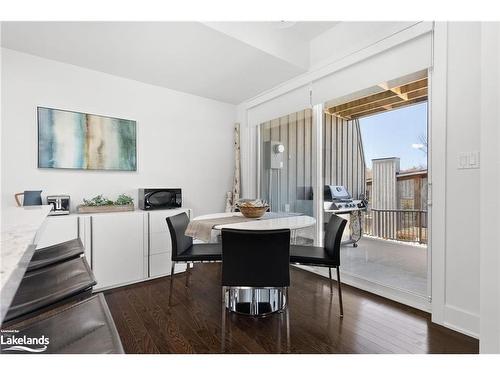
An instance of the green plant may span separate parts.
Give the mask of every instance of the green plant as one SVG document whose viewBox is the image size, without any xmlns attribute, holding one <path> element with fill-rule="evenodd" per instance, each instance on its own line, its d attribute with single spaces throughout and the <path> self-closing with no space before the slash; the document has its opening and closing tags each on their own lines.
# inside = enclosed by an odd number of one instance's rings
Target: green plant
<svg viewBox="0 0 500 375">
<path fill-rule="evenodd" d="M 116 205 L 129 205 L 133 204 L 133 198 L 127 195 L 123 194 L 120 194 L 117 199 L 114 203 Z"/>
<path fill-rule="evenodd" d="M 96 206 L 113 205 L 114 202 L 106 198 L 102 195 L 98 195 L 88 200 L 87 199 L 83 199 L 83 204 L 86 206 Z"/>
<path fill-rule="evenodd" d="M 133 204 L 133 198 L 124 194 L 119 195 L 116 201 L 113 201 L 107 198 L 100 194 L 90 199 L 83 199 L 83 205 L 86 206 L 94 206 L 92 207 L 111 205 L 128 205 Z"/>
</svg>

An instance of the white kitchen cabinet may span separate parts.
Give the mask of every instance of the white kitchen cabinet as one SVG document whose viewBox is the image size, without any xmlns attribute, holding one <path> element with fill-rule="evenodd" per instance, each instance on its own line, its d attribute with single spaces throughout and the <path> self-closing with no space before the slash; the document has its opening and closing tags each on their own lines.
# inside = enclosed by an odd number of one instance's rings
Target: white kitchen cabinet
<svg viewBox="0 0 500 375">
<path fill-rule="evenodd" d="M 97 281 L 96 289 L 100 289 L 127 284 L 144 279 L 145 274 L 143 260 L 146 247 L 144 243 L 144 225 L 145 215 L 141 212 L 133 212 L 129 213 L 98 214 L 90 216 L 91 266 Z"/>
<path fill-rule="evenodd" d="M 46 219 L 37 244 L 37 249 L 53 245 L 74 239 L 78 237 L 78 216 L 74 215 L 62 215 L 58 216 L 50 216 Z"/>
<path fill-rule="evenodd" d="M 111 288 L 157 277 L 170 275 L 172 246 L 166 218 L 184 212 L 191 216 L 191 210 L 182 208 L 167 210 L 123 212 L 90 214 L 73 214 L 65 216 L 56 216 L 47 218 L 38 243 L 38 248 L 52 245 L 80 237 L 85 248 L 85 255 L 93 271 L 98 283 L 95 288 L 99 290 Z M 177 264 L 175 268 L 176 273 L 183 272 L 187 269 L 185 264 Z"/>
</svg>

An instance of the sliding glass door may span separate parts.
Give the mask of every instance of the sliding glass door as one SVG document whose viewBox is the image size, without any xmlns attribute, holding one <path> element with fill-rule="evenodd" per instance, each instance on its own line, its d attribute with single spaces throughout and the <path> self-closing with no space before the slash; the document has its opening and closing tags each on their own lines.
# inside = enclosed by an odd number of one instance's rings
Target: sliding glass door
<svg viewBox="0 0 500 375">
<path fill-rule="evenodd" d="M 261 123 L 258 130 L 258 148 L 259 160 L 258 183 L 259 197 L 269 202 L 272 212 L 284 215 L 290 215 L 301 214 L 315 217 L 314 203 L 315 169 L 315 157 L 316 153 L 314 140 L 315 132 L 313 113 L 312 109 L 306 109 L 284 116 Z M 315 237 L 315 228 L 311 227 L 306 230 L 301 230 L 296 237 L 296 241 L 305 244 L 313 244 Z"/>
</svg>

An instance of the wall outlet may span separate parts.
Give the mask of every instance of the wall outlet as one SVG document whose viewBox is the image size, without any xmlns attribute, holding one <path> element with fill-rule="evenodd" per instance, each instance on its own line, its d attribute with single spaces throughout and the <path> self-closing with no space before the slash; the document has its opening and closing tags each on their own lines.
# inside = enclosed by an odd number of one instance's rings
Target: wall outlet
<svg viewBox="0 0 500 375">
<path fill-rule="evenodd" d="M 479 169 L 480 167 L 480 152 L 478 151 L 472 151 L 468 152 L 460 152 L 458 155 L 458 169 Z"/>
</svg>

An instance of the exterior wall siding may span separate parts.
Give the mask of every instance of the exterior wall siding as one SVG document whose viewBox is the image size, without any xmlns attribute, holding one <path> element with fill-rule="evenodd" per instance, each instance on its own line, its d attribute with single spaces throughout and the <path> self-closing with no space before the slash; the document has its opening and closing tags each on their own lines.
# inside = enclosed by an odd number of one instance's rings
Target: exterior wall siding
<svg viewBox="0 0 500 375">
<path fill-rule="evenodd" d="M 309 108 L 286 116 L 260 124 L 261 132 L 260 147 L 261 151 L 260 180 L 260 198 L 267 200 L 272 204 L 272 211 L 283 211 L 300 212 L 313 215 L 312 195 L 313 173 L 313 143 L 312 112 Z M 355 199 L 364 194 L 366 189 L 365 162 L 358 120 L 348 121 L 325 113 L 323 121 L 324 133 L 322 150 L 324 163 L 323 168 L 324 183 L 328 185 L 344 185 Z M 285 147 L 283 158 L 283 169 L 268 169 L 266 165 L 265 149 L 264 144 L 271 141 L 281 142 Z"/>
</svg>

